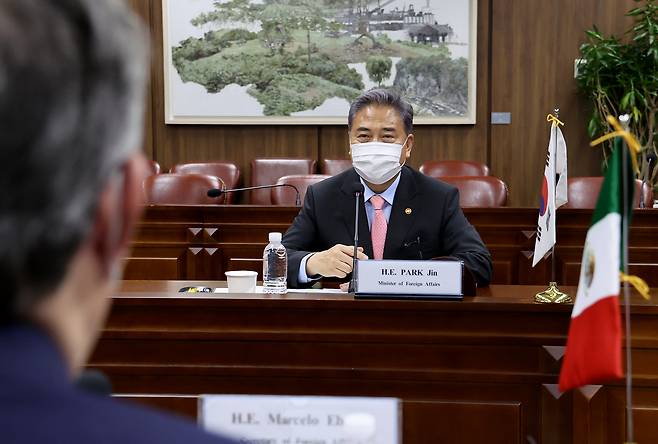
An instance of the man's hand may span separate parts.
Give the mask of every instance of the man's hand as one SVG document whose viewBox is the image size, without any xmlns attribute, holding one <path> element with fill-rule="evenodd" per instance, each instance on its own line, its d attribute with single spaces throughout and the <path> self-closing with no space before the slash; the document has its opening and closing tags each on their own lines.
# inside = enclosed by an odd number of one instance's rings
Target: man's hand
<svg viewBox="0 0 658 444">
<path fill-rule="evenodd" d="M 320 275 L 324 277 L 335 277 L 342 278 L 352 272 L 353 252 L 353 246 L 338 244 L 327 250 L 313 254 L 306 262 L 306 272 L 308 276 L 313 276 Z M 366 260 L 369 258 L 363 252 L 363 248 L 358 246 L 357 255 L 357 259 Z"/>
</svg>

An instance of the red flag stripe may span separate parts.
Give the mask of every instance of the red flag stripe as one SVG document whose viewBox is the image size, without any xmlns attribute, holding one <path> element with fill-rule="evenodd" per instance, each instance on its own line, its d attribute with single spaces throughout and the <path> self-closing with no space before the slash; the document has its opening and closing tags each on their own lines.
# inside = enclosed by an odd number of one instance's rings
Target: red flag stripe
<svg viewBox="0 0 658 444">
<path fill-rule="evenodd" d="M 600 300 L 583 311 L 579 316 L 572 318 L 569 330 L 565 355 L 559 381 L 559 387 L 562 392 L 587 384 L 600 383 L 623 377 L 621 361 L 621 336 L 620 315 L 617 295 L 613 295 Z"/>
</svg>

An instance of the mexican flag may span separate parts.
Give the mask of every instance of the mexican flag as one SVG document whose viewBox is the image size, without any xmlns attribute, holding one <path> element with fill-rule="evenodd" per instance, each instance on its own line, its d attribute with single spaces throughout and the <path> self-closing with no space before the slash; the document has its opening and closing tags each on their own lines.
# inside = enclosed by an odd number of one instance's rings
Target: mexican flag
<svg viewBox="0 0 658 444">
<path fill-rule="evenodd" d="M 623 377 L 622 369 L 620 312 L 618 301 L 620 290 L 620 272 L 623 268 L 622 253 L 626 247 L 623 243 L 622 230 L 627 230 L 633 204 L 634 180 L 630 155 L 623 145 L 622 138 L 617 137 L 614 142 L 614 150 L 599 194 L 590 229 L 587 234 L 582 260 L 578 289 L 572 313 L 565 355 L 559 379 L 559 387 L 562 392 L 584 385 Z M 626 177 L 627 202 L 626 217 L 622 217 L 623 211 L 623 177 Z M 628 173 L 623 174 L 622 155 L 627 157 L 626 167 Z"/>
</svg>

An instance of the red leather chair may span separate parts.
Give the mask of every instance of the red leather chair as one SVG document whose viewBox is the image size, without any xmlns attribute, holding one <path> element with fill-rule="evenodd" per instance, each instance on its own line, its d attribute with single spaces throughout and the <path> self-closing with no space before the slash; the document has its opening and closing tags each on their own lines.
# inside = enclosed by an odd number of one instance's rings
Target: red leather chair
<svg viewBox="0 0 658 444">
<path fill-rule="evenodd" d="M 151 175 L 160 174 L 161 168 L 158 162 L 151 159 L 148 163 L 148 174 Z"/>
<path fill-rule="evenodd" d="M 297 158 L 271 158 L 267 159 L 254 159 L 251 163 L 251 186 L 270 185 L 275 184 L 280 177 L 288 175 L 307 174 L 312 174 L 315 169 L 315 160 L 311 159 Z M 270 189 L 259 190 L 251 191 L 250 203 L 258 205 L 272 205 Z"/>
<path fill-rule="evenodd" d="M 441 161 L 427 161 L 422 164 L 419 170 L 422 173 L 431 177 L 438 178 L 449 176 L 489 176 L 489 167 L 486 165 L 478 162 L 455 160 L 443 160 Z"/>
<path fill-rule="evenodd" d="M 455 186 L 459 189 L 460 207 L 500 207 L 506 205 L 508 194 L 508 190 L 506 184 L 501 180 L 492 176 L 454 176 L 450 177 L 441 177 L 440 180 Z"/>
<path fill-rule="evenodd" d="M 207 197 L 207 190 L 214 188 L 225 188 L 221 179 L 215 176 L 198 174 L 159 174 L 147 177 L 143 183 L 143 187 L 147 204 L 166 205 L 188 205 L 211 204 L 220 204 L 224 202 L 224 194 L 216 198 Z"/>
<path fill-rule="evenodd" d="M 312 174 L 308 175 L 290 175 L 279 178 L 276 183 L 279 184 L 288 184 L 296 187 L 300 195 L 300 205 L 303 201 L 307 190 L 307 188 L 313 184 L 333 176 L 330 175 L 318 174 Z M 296 194 L 295 190 L 289 187 L 278 187 L 271 189 L 271 200 L 274 205 L 286 205 L 293 206 L 296 202 Z"/>
<path fill-rule="evenodd" d="M 240 170 L 234 163 L 226 162 L 210 162 L 206 163 L 188 163 L 176 164 L 170 169 L 170 173 L 185 174 L 203 174 L 215 176 L 220 178 L 228 189 L 237 188 L 239 183 L 240 175 Z M 236 202 L 236 193 L 228 193 L 226 196 L 226 204 L 232 204 Z"/>
<path fill-rule="evenodd" d="M 348 169 L 352 168 L 352 161 L 349 159 L 322 159 L 320 162 L 320 173 L 332 176 L 340 173 Z"/>
<path fill-rule="evenodd" d="M 593 177 L 573 177 L 568 179 L 568 203 L 561 208 L 570 208 L 591 209 L 595 208 L 596 203 L 603 180 L 603 176 L 595 176 Z M 651 187 L 647 184 L 643 184 L 641 180 L 635 179 L 635 208 L 640 207 L 640 202 L 643 201 L 645 208 L 652 208 L 652 201 L 653 199 Z"/>
</svg>

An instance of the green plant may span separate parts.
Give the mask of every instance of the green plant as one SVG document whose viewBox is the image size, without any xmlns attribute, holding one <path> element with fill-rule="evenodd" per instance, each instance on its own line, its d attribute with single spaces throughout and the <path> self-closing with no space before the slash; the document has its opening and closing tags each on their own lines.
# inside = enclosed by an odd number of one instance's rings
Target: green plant
<svg viewBox="0 0 658 444">
<path fill-rule="evenodd" d="M 642 169 L 641 173 L 656 187 L 658 168 L 653 168 L 653 175 L 647 178 L 649 171 L 647 159 L 651 157 L 655 158 L 657 148 L 656 119 L 658 112 L 658 7 L 655 0 L 635 0 L 644 4 L 625 13 L 634 19 L 633 26 L 627 31 L 625 40 L 614 36 L 604 37 L 596 27 L 586 32 L 587 40 L 580 48 L 582 62 L 578 66 L 577 82 L 579 87 L 593 103 L 593 111 L 588 124 L 588 132 L 592 139 L 613 130 L 605 120 L 607 115 L 617 116 L 624 114 L 630 114 L 629 129 L 639 141 L 643 148 L 640 158 Z M 603 158 L 606 165 L 612 144 L 607 144 L 603 149 Z"/>
</svg>

